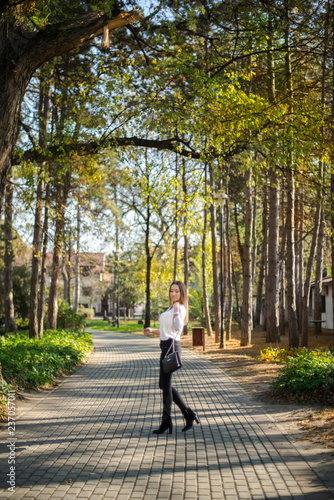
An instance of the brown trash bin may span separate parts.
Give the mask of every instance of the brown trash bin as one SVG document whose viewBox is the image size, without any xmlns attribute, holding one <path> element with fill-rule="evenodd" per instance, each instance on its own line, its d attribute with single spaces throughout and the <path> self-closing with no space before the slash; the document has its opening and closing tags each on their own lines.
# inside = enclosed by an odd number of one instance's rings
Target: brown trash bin
<svg viewBox="0 0 334 500">
<path fill-rule="evenodd" d="M 193 344 L 193 346 L 203 346 L 204 342 L 204 328 L 202 327 L 192 328 Z"/>
</svg>

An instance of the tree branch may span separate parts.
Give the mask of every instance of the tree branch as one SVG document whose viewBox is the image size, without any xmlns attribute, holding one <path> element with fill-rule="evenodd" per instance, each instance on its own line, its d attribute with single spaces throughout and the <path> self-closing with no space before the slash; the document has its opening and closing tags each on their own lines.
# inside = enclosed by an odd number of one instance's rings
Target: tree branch
<svg viewBox="0 0 334 500">
<path fill-rule="evenodd" d="M 28 66 L 33 72 L 45 62 L 57 56 L 59 56 L 71 50 L 85 42 L 103 33 L 104 26 L 108 25 L 110 31 L 134 22 L 142 18 L 142 14 L 138 10 L 133 10 L 129 12 L 122 12 L 110 20 L 107 15 L 102 12 L 93 12 L 79 17 L 70 24 L 67 22 L 51 25 L 31 36 L 27 42 L 25 50 L 20 58 L 22 65 Z"/>
<path fill-rule="evenodd" d="M 12 165 L 16 165 L 26 161 L 35 162 L 49 161 L 72 156 L 70 155 L 84 156 L 96 154 L 102 150 L 108 148 L 114 148 L 124 146 L 132 146 L 150 148 L 161 150 L 169 150 L 180 154 L 189 158 L 199 159 L 203 156 L 203 152 L 194 151 L 180 147 L 180 141 L 177 137 L 163 140 L 143 139 L 135 136 L 133 137 L 113 138 L 107 139 L 102 142 L 93 141 L 86 143 L 64 144 L 51 146 L 43 150 L 39 148 L 33 148 L 25 151 L 22 155 L 15 153 L 12 159 Z M 210 154 L 211 158 L 216 155 Z"/>
</svg>

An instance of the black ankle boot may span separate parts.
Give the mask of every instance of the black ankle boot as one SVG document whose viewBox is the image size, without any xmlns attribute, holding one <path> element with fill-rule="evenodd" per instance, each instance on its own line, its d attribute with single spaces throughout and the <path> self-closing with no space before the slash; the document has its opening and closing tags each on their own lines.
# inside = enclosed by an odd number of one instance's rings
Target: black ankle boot
<svg viewBox="0 0 334 500">
<path fill-rule="evenodd" d="M 154 434 L 160 434 L 164 433 L 168 428 L 169 430 L 169 434 L 173 433 L 172 432 L 173 426 L 172 422 L 171 417 L 170 417 L 163 421 L 162 422 L 159 428 L 153 431 Z"/>
<path fill-rule="evenodd" d="M 200 422 L 196 414 L 189 408 L 188 408 L 185 410 L 184 417 L 186 421 L 186 425 L 182 430 L 182 432 L 184 432 L 192 428 L 195 420 L 198 425 Z"/>
</svg>

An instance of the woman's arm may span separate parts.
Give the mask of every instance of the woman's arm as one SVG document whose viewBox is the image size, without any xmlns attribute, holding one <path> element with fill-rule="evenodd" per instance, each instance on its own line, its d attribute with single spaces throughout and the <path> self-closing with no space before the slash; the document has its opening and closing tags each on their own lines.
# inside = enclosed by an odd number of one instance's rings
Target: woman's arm
<svg viewBox="0 0 334 500">
<path fill-rule="evenodd" d="M 143 330 L 144 335 L 149 336 L 147 335 L 153 334 L 158 335 L 160 334 L 160 330 L 158 329 L 153 329 L 149 327 L 148 327 Z"/>
<path fill-rule="evenodd" d="M 184 308 L 181 313 L 180 307 L 180 303 L 177 302 L 173 304 L 173 310 L 174 308 L 173 315 L 173 328 L 175 333 L 178 334 L 182 334 L 183 329 L 184 325 L 184 318 L 185 314 L 184 313 Z"/>
</svg>

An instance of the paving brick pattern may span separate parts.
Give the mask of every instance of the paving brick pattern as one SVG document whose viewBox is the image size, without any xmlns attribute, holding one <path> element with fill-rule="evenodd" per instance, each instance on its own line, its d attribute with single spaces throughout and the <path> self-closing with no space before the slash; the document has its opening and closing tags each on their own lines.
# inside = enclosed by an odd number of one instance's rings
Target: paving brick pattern
<svg viewBox="0 0 334 500">
<path fill-rule="evenodd" d="M 205 500 L 268 499 L 325 500 L 334 498 L 290 441 L 285 437 L 257 403 L 251 400 L 238 384 L 211 363 L 191 352 L 183 350 L 184 367 L 173 376 L 175 385 L 185 397 L 188 405 L 196 410 L 202 422 L 186 433 L 181 432 L 184 422 L 180 412 L 175 412 L 173 434 L 157 436 L 151 433 L 159 424 L 161 412 L 161 395 L 158 385 L 159 361 L 159 340 L 126 334 L 94 332 L 95 349 L 88 363 L 48 394 L 43 393 L 31 402 L 20 404 L 21 412 L 17 422 L 16 490 L 12 493 L 5 488 L 8 468 L 6 447 L 2 446 L 0 477 L 2 481 L 0 499 L 86 499 Z M 2 445 L 6 444 L 7 435 L 4 429 L 0 434 Z"/>
</svg>

